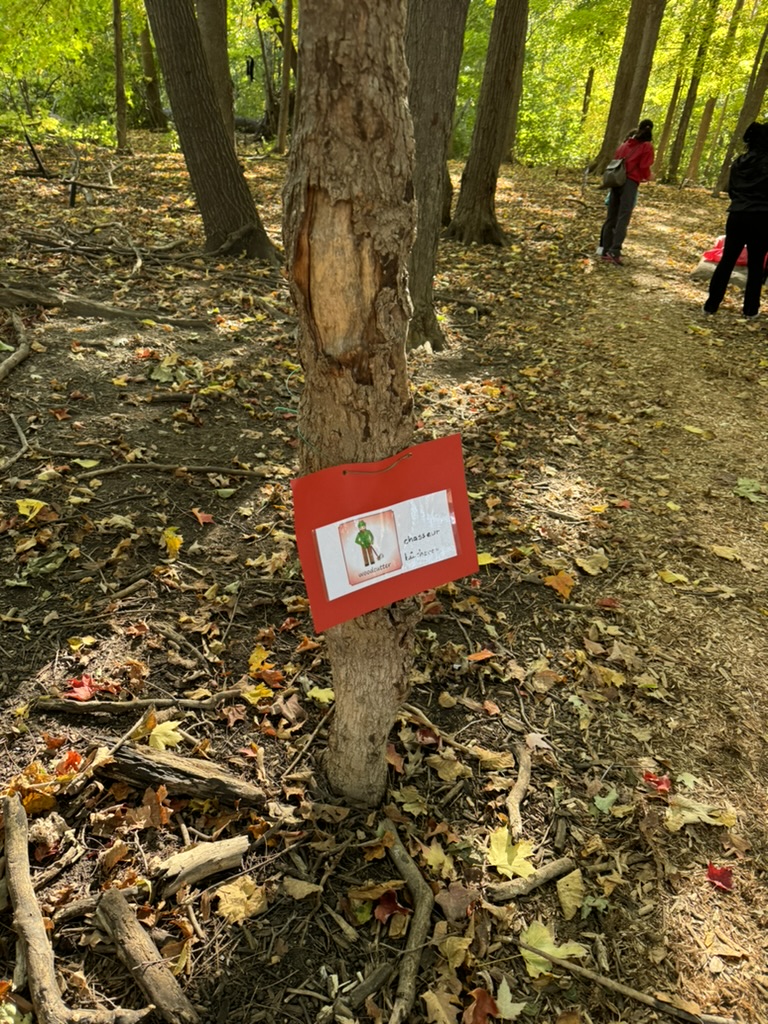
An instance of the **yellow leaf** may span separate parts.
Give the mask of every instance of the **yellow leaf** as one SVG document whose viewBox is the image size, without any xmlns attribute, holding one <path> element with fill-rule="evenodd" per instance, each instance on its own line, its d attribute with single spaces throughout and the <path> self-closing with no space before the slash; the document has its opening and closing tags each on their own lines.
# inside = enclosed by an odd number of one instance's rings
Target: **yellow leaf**
<svg viewBox="0 0 768 1024">
<path fill-rule="evenodd" d="M 262 683 L 253 687 L 242 691 L 242 695 L 251 705 L 258 705 L 268 699 L 274 699 L 274 693 L 269 687 Z"/>
<path fill-rule="evenodd" d="M 680 583 L 688 583 L 689 581 L 685 575 L 673 572 L 673 571 L 665 569 L 658 572 L 659 577 L 666 583 L 673 585 Z"/>
<path fill-rule="evenodd" d="M 488 858 L 489 863 L 496 868 L 499 873 L 510 878 L 516 876 L 527 878 L 534 874 L 535 870 L 529 859 L 533 853 L 533 843 L 523 840 L 513 845 L 508 828 L 503 827 L 491 833 L 490 838 Z"/>
<path fill-rule="evenodd" d="M 497 564 L 498 560 L 493 556 L 489 553 L 478 553 L 477 559 L 479 565 Z"/>
<path fill-rule="evenodd" d="M 544 584 L 555 590 L 564 600 L 568 599 L 576 581 L 567 573 L 561 570 L 555 575 L 551 575 L 544 578 Z"/>
<path fill-rule="evenodd" d="M 41 510 L 47 506 L 46 502 L 33 499 L 17 499 L 16 503 L 19 513 L 25 516 L 27 522 L 34 518 Z"/>
<path fill-rule="evenodd" d="M 473 940 L 472 936 L 466 936 L 462 937 L 455 935 L 449 935 L 439 944 L 438 948 L 447 961 L 450 968 L 455 970 L 464 962 L 468 950 Z"/>
<path fill-rule="evenodd" d="M 429 755 L 426 759 L 427 764 L 436 771 L 441 780 L 448 782 L 454 782 L 460 778 L 467 777 L 472 777 L 472 770 L 457 760 L 455 753 L 451 750 L 447 750 L 445 753 Z"/>
<path fill-rule="evenodd" d="M 527 945 L 564 960 L 570 956 L 579 957 L 585 956 L 588 951 L 583 945 L 571 941 L 559 946 L 555 944 L 552 928 L 537 920 L 520 934 L 520 940 Z M 527 971 L 530 977 L 535 978 L 552 970 L 552 964 L 543 957 L 537 955 L 526 949 L 521 948 Z"/>
<path fill-rule="evenodd" d="M 157 724 L 149 735 L 149 746 L 158 750 L 164 750 L 168 747 L 174 747 L 179 745 L 183 738 L 176 728 L 180 723 L 180 721 L 168 721 Z"/>
<path fill-rule="evenodd" d="M 306 696 L 309 698 L 324 704 L 329 704 L 335 700 L 335 694 L 333 688 L 322 688 L 314 686 L 308 690 Z"/>
<path fill-rule="evenodd" d="M 161 546 L 165 547 L 170 560 L 175 560 L 183 543 L 183 536 L 179 534 L 177 527 L 171 526 L 163 530 L 160 540 Z"/>
<path fill-rule="evenodd" d="M 428 1024 L 456 1024 L 457 1019 L 460 1008 L 458 997 L 447 991 L 443 990 L 436 991 L 428 990 L 420 997 L 424 1000 Z"/>
<path fill-rule="evenodd" d="M 581 871 L 576 869 L 557 881 L 556 886 L 558 896 L 565 920 L 569 921 L 574 917 L 583 904 L 585 892 Z"/>
<path fill-rule="evenodd" d="M 737 816 L 730 807 L 720 808 L 715 806 L 702 804 L 678 794 L 674 794 L 669 797 L 664 824 L 669 831 L 676 832 L 681 830 L 686 824 L 695 823 L 702 823 L 729 828 L 736 824 Z"/>
<path fill-rule="evenodd" d="M 127 387 L 128 382 L 126 375 L 121 377 L 116 377 L 111 380 L 114 386 L 119 387 Z"/>
<path fill-rule="evenodd" d="M 711 549 L 714 554 L 720 558 L 731 561 L 740 561 L 740 556 L 737 550 L 733 548 L 717 545 L 713 545 Z"/>
<path fill-rule="evenodd" d="M 67 638 L 67 643 L 71 650 L 76 653 L 82 648 L 92 646 L 98 643 L 97 638 L 90 635 L 82 637 L 75 636 Z"/>
<path fill-rule="evenodd" d="M 249 657 L 248 668 L 249 674 L 256 675 L 259 671 L 273 669 L 274 665 L 267 662 L 270 653 L 260 644 L 254 648 Z"/>
<path fill-rule="evenodd" d="M 292 898 L 296 900 L 304 899 L 308 896 L 322 891 L 322 886 L 318 884 L 307 882 L 288 876 L 283 879 L 283 890 Z"/>
<path fill-rule="evenodd" d="M 702 437 L 705 439 L 710 440 L 714 438 L 715 434 L 710 430 L 688 425 L 684 425 L 683 429 L 691 433 Z"/>
<path fill-rule="evenodd" d="M 265 887 L 257 885 L 251 877 L 247 875 L 225 884 L 217 889 L 216 894 L 219 898 L 218 912 L 225 920 L 229 924 L 241 923 L 249 918 L 265 912 L 268 906 Z"/>
<path fill-rule="evenodd" d="M 609 566 L 609 560 L 601 548 L 600 550 L 589 555 L 575 557 L 575 561 L 578 566 L 591 575 L 596 575 Z"/>
</svg>

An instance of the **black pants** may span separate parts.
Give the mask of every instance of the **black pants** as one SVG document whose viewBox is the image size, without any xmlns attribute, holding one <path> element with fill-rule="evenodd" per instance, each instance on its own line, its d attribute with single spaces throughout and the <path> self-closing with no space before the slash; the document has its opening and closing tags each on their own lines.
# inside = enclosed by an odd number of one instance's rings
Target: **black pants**
<svg viewBox="0 0 768 1024">
<path fill-rule="evenodd" d="M 607 215 L 601 233 L 601 243 L 604 248 L 604 252 L 616 256 L 620 255 L 634 207 L 636 203 L 639 183 L 628 178 L 624 185 L 619 188 L 612 188 L 609 201 Z"/>
<path fill-rule="evenodd" d="M 729 214 L 726 223 L 726 234 L 722 256 L 710 280 L 709 295 L 704 307 L 707 312 L 713 313 L 717 311 L 724 297 L 733 269 L 745 245 L 748 257 L 747 282 L 744 294 L 743 309 L 744 316 L 755 316 L 759 311 L 765 259 L 768 248 L 768 212 L 735 212 Z"/>
</svg>

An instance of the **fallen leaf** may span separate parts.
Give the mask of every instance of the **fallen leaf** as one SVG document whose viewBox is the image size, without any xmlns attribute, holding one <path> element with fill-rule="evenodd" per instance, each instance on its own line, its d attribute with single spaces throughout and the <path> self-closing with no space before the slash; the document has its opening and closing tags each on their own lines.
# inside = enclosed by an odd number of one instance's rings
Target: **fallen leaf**
<svg viewBox="0 0 768 1024">
<path fill-rule="evenodd" d="M 481 891 L 472 887 L 468 887 L 461 882 L 455 881 L 450 883 L 448 890 L 444 889 L 436 894 L 435 900 L 442 909 L 449 922 L 458 923 L 466 920 L 469 915 L 471 907 L 481 898 Z"/>
<path fill-rule="evenodd" d="M 177 747 L 182 741 L 182 737 L 176 727 L 182 723 L 178 720 L 173 720 L 160 723 L 156 725 L 149 735 L 149 746 L 153 748 L 161 751 L 171 747 Z"/>
<path fill-rule="evenodd" d="M 712 545 L 711 550 L 717 556 L 722 559 L 732 561 L 740 561 L 741 559 L 738 551 L 734 548 L 717 545 Z"/>
<path fill-rule="evenodd" d="M 688 578 L 684 575 L 666 569 L 658 572 L 658 574 L 662 581 L 671 585 L 689 582 Z"/>
<path fill-rule="evenodd" d="M 489 658 L 494 657 L 494 653 L 488 649 L 484 648 L 467 656 L 467 660 L 471 662 L 486 660 Z"/>
<path fill-rule="evenodd" d="M 465 936 L 449 935 L 437 944 L 440 952 L 446 959 L 450 968 L 454 970 L 461 966 L 464 962 L 468 950 L 474 939 L 470 936 Z"/>
<path fill-rule="evenodd" d="M 374 901 L 379 899 L 386 892 L 390 890 L 397 891 L 405 886 L 405 880 L 394 879 L 379 883 L 371 882 L 365 885 L 351 888 L 347 892 L 348 898 L 356 900 L 369 901 Z"/>
<path fill-rule="evenodd" d="M 499 1017 L 499 1009 L 494 999 L 486 989 L 480 988 L 475 988 L 468 994 L 473 997 L 473 1002 L 464 1012 L 462 1016 L 462 1024 L 488 1024 L 489 1016 Z"/>
<path fill-rule="evenodd" d="M 523 840 L 513 845 L 511 836 L 507 827 L 503 827 L 491 833 L 489 845 L 488 861 L 501 874 L 511 878 L 516 876 L 527 878 L 534 874 L 535 870 L 529 859 L 533 854 L 533 843 Z"/>
<path fill-rule="evenodd" d="M 268 906 L 265 887 L 257 885 L 251 877 L 247 875 L 220 886 L 215 893 L 219 898 L 218 907 L 218 912 L 228 924 L 239 924 L 247 919 L 258 915 L 266 911 Z"/>
<path fill-rule="evenodd" d="M 520 934 L 520 940 L 527 945 L 561 959 L 586 956 L 588 951 L 583 945 L 572 941 L 559 945 L 555 944 L 553 928 L 536 919 L 531 925 Z M 520 948 L 530 977 L 535 978 L 552 970 L 552 964 L 546 959 L 527 949 Z"/>
<path fill-rule="evenodd" d="M 249 656 L 248 667 L 249 674 L 254 676 L 263 669 L 271 669 L 275 667 L 274 664 L 267 662 L 271 654 L 259 643 L 253 650 Z"/>
<path fill-rule="evenodd" d="M 472 770 L 467 766 L 459 762 L 454 751 L 449 749 L 442 753 L 430 755 L 425 758 L 427 764 L 435 770 L 441 780 L 448 782 L 454 782 L 461 778 L 473 776 Z"/>
<path fill-rule="evenodd" d="M 303 881 L 289 876 L 283 878 L 282 886 L 284 891 L 291 897 L 296 900 L 304 899 L 308 896 L 322 891 L 322 886 L 318 884 Z"/>
<path fill-rule="evenodd" d="M 660 777 L 651 772 L 645 772 L 642 779 L 649 785 L 653 787 L 658 793 L 669 793 L 671 788 L 671 782 L 670 777 L 666 774 Z"/>
<path fill-rule="evenodd" d="M 505 976 L 498 987 L 496 995 L 496 1000 L 499 1016 L 505 1020 L 516 1020 L 527 1007 L 527 1002 L 513 1002 L 509 985 Z"/>
<path fill-rule="evenodd" d="M 200 525 L 206 525 L 215 523 L 214 517 L 210 514 L 202 512 L 199 508 L 193 506 L 192 512 Z"/>
<path fill-rule="evenodd" d="M 46 507 L 47 503 L 34 499 L 17 499 L 16 502 L 18 512 L 26 517 L 27 522 L 34 518 L 42 509 Z"/>
<path fill-rule="evenodd" d="M 387 890 L 380 898 L 375 908 L 374 913 L 375 918 L 382 923 L 386 923 L 392 915 L 397 914 L 407 916 L 413 913 L 411 909 L 400 904 L 394 890 Z"/>
<path fill-rule="evenodd" d="M 733 869 L 729 867 L 718 868 L 709 861 L 707 871 L 707 880 L 711 882 L 715 887 L 729 892 L 733 890 Z"/>
<path fill-rule="evenodd" d="M 478 564 L 482 566 L 483 565 L 495 564 L 499 561 L 495 557 L 488 553 L 478 553 L 477 558 Z"/>
<path fill-rule="evenodd" d="M 731 808 L 722 809 L 715 806 L 702 804 L 678 794 L 674 794 L 670 797 L 664 820 L 665 827 L 672 832 L 677 832 L 687 824 L 698 823 L 703 823 L 717 826 L 730 827 L 736 823 L 737 817 Z"/>
<path fill-rule="evenodd" d="M 590 575 L 598 575 L 601 571 L 609 566 L 609 560 L 602 549 L 589 555 L 575 557 L 575 561 L 578 566 Z"/>
<path fill-rule="evenodd" d="M 427 990 L 421 997 L 425 1004 L 428 1024 L 457 1024 L 459 1009 L 457 997 L 446 991 L 437 991 Z"/>
<path fill-rule="evenodd" d="M 544 577 L 543 583 L 552 588 L 562 597 L 564 601 L 567 601 L 575 584 L 575 580 L 567 573 L 561 570 L 557 574 Z"/>
<path fill-rule="evenodd" d="M 558 897 L 565 920 L 570 921 L 582 907 L 584 901 L 585 891 L 581 871 L 576 869 L 558 880 L 556 886 Z"/>
<path fill-rule="evenodd" d="M 335 699 L 335 691 L 331 688 L 322 688 L 314 686 L 307 691 L 306 696 L 322 704 L 331 704 Z"/>
</svg>

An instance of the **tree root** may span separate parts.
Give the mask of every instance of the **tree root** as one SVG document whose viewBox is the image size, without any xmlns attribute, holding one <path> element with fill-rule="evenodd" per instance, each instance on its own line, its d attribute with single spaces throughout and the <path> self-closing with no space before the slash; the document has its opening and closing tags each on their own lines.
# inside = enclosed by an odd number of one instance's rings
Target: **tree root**
<svg viewBox="0 0 768 1024">
<path fill-rule="evenodd" d="M 388 852 L 396 867 L 403 877 L 411 893 L 415 907 L 409 931 L 407 946 L 400 965 L 399 978 L 394 1005 L 388 1024 L 401 1024 L 408 1019 L 416 997 L 416 982 L 424 945 L 429 931 L 434 901 L 433 892 L 399 838 L 395 824 L 385 818 L 382 828 L 393 836 L 395 842 Z"/>
<path fill-rule="evenodd" d="M 154 1005 L 138 1010 L 118 1008 L 112 1009 L 70 1009 L 62 1000 L 56 980 L 54 956 L 31 882 L 28 857 L 28 829 L 26 812 L 17 794 L 3 799 L 5 837 L 7 886 L 14 911 L 14 923 L 26 963 L 30 993 L 38 1024 L 134 1024 L 155 1010 Z"/>
</svg>

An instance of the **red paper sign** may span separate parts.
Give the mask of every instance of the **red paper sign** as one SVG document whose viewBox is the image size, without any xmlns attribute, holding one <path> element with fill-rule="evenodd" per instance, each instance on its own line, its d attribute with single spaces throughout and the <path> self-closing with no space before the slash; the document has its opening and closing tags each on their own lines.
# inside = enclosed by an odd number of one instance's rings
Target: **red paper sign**
<svg viewBox="0 0 768 1024">
<path fill-rule="evenodd" d="M 477 571 L 478 564 L 466 488 L 459 434 L 416 445 L 379 462 L 349 464 L 332 467 L 292 481 L 296 538 L 315 627 L 318 632 L 381 607 Z"/>
</svg>

